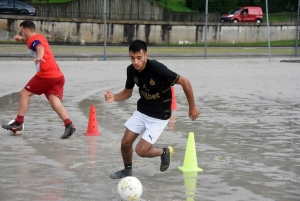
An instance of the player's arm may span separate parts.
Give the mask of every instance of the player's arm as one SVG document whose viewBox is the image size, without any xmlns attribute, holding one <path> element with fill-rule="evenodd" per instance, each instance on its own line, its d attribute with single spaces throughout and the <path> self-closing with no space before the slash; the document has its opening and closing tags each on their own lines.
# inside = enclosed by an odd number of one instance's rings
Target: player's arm
<svg viewBox="0 0 300 201">
<path fill-rule="evenodd" d="M 37 63 L 45 60 L 43 59 L 44 53 L 44 47 L 42 45 L 38 45 L 36 49 L 37 55 L 37 56 L 34 60 L 35 63 Z"/>
<path fill-rule="evenodd" d="M 190 81 L 182 76 L 180 76 L 176 83 L 177 84 L 181 85 L 187 98 L 189 105 L 189 117 L 193 120 L 195 120 L 200 114 L 200 113 L 198 109 L 195 104 L 193 91 L 191 86 Z"/>
<path fill-rule="evenodd" d="M 105 99 L 106 103 L 109 103 L 115 101 L 120 101 L 125 100 L 131 97 L 133 89 L 130 89 L 124 88 L 122 91 L 117 94 L 113 94 L 110 90 L 107 90 L 105 94 Z"/>
</svg>

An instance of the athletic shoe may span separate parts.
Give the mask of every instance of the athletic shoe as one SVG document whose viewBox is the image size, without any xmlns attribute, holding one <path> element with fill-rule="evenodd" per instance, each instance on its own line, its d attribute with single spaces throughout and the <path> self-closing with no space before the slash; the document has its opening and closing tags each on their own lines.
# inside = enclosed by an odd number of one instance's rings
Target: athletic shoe
<svg viewBox="0 0 300 201">
<path fill-rule="evenodd" d="M 16 121 L 12 122 L 11 124 L 2 125 L 2 129 L 3 127 L 4 129 L 12 131 L 14 134 L 20 134 L 21 132 L 22 130 L 23 132 L 23 124 L 16 125 L 15 122 Z"/>
<path fill-rule="evenodd" d="M 132 176 L 132 169 L 122 169 L 124 170 L 120 170 L 114 173 L 109 176 L 111 179 L 119 179 L 123 178 L 127 176 Z"/>
<path fill-rule="evenodd" d="M 64 134 L 59 138 L 63 139 L 67 139 L 70 138 L 73 133 L 74 133 L 76 129 L 74 125 L 73 124 L 69 124 L 71 125 L 65 127 L 65 131 Z"/>
<path fill-rule="evenodd" d="M 166 149 L 166 151 L 165 155 L 161 156 L 161 160 L 160 171 L 162 172 L 166 171 L 169 167 L 171 159 L 173 152 L 174 152 L 172 147 L 170 146 L 169 145 Z"/>
</svg>

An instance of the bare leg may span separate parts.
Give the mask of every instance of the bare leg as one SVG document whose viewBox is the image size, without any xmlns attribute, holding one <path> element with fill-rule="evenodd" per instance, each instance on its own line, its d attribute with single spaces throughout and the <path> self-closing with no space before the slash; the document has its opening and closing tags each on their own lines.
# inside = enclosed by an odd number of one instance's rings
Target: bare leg
<svg viewBox="0 0 300 201">
<path fill-rule="evenodd" d="M 68 118 L 69 118 L 67 111 L 63 106 L 59 97 L 55 96 L 57 95 L 50 94 L 49 96 L 49 100 L 50 104 L 53 109 L 58 115 L 62 120 L 63 121 Z"/>
<path fill-rule="evenodd" d="M 139 156 L 144 157 L 153 158 L 151 157 L 156 157 L 160 156 L 161 157 L 161 161 L 160 170 L 162 172 L 166 171 L 169 167 L 172 154 L 173 154 L 173 148 L 169 146 L 169 147 L 166 148 L 166 151 L 164 155 L 162 155 L 164 152 L 165 151 L 161 148 L 157 148 L 155 147 L 150 143 L 143 139 L 142 140 L 141 138 L 136 147 L 136 152 Z"/>
<path fill-rule="evenodd" d="M 121 146 L 121 151 L 123 159 L 124 164 L 127 164 L 132 163 L 132 159 L 133 151 L 132 145 L 135 140 L 138 136 L 139 135 L 135 133 L 126 128 L 124 135 L 122 139 Z"/>
<path fill-rule="evenodd" d="M 132 146 L 133 142 L 135 141 L 138 136 L 139 135 L 135 133 L 126 128 L 124 135 L 121 142 L 121 151 L 124 164 L 131 164 L 132 162 L 133 149 Z M 131 176 L 132 174 L 132 169 L 123 169 L 114 173 L 109 176 L 112 179 L 119 179 L 127 176 Z"/>
<path fill-rule="evenodd" d="M 50 104 L 53 109 L 64 122 L 65 123 L 66 123 L 65 120 L 69 118 L 67 111 L 63 106 L 60 99 L 55 95 L 51 94 L 49 96 L 49 100 Z M 76 129 L 74 125 L 73 124 L 69 124 L 65 129 L 65 130 L 64 134 L 59 138 L 63 139 L 67 139 L 70 138 L 73 133 L 74 133 Z"/>
<path fill-rule="evenodd" d="M 155 157 L 160 156 L 163 154 L 163 149 L 161 148 L 157 148 L 155 147 L 150 143 L 143 139 L 140 139 L 140 140 L 136 146 L 136 148 L 135 149 L 137 154 L 142 157 L 146 157 L 151 158 Z"/>
<path fill-rule="evenodd" d="M 131 164 L 132 162 L 133 149 L 132 147 L 133 143 L 139 135 L 135 133 L 126 128 L 123 138 L 122 137 L 121 148 L 122 156 L 124 164 Z M 161 156 L 163 152 L 163 149 L 153 147 L 152 144 L 151 144 L 143 139 L 141 139 L 138 143 L 135 149 L 137 154 L 142 157 L 152 157 Z M 122 178 L 126 176 L 131 176 L 132 174 L 132 170 L 130 169 L 124 169 L 111 174 L 110 177 L 112 179 L 118 179 Z"/>
<path fill-rule="evenodd" d="M 20 92 L 20 96 L 18 108 L 18 115 L 23 116 L 25 116 L 27 110 L 28 110 L 30 99 L 31 96 L 34 95 L 34 94 L 30 92 L 23 88 Z"/>
</svg>

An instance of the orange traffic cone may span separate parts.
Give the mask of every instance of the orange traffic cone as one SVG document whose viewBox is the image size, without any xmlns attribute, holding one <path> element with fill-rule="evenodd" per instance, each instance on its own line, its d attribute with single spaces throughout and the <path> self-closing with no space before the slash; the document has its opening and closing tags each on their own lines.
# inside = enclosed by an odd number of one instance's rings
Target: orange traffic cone
<svg viewBox="0 0 300 201">
<path fill-rule="evenodd" d="M 88 125 L 87 132 L 83 133 L 87 136 L 101 136 L 101 133 L 99 133 L 98 128 L 96 113 L 95 106 L 93 105 L 91 105 L 90 110 L 89 120 Z"/>
<path fill-rule="evenodd" d="M 171 86 L 172 97 L 172 101 L 171 108 L 173 110 L 177 110 L 176 98 L 174 90 L 174 88 L 175 87 Z"/>
</svg>

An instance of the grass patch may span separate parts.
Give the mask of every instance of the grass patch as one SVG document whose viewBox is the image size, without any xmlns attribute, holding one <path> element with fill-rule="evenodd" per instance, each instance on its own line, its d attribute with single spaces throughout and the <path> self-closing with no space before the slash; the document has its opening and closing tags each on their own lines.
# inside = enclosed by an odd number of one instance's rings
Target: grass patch
<svg viewBox="0 0 300 201">
<path fill-rule="evenodd" d="M 226 56 L 228 53 L 237 55 L 242 54 L 267 54 L 268 50 L 267 46 L 261 47 L 238 47 L 222 46 L 224 47 L 216 46 L 214 47 L 208 44 L 207 51 L 208 54 L 218 54 Z M 198 54 L 200 55 L 204 53 L 204 47 L 196 46 L 193 47 L 189 46 L 149 46 L 148 51 L 150 56 L 153 54 L 174 54 L 189 55 Z M 102 43 L 97 46 L 85 46 L 63 45 L 55 45 L 51 44 L 51 48 L 54 54 L 89 54 L 93 55 L 97 53 L 101 54 L 104 50 Z M 0 43 L 0 54 L 26 54 L 26 45 L 18 43 L 18 45 L 6 45 Z M 271 46 L 271 53 L 273 54 L 292 55 L 293 51 L 293 47 L 275 47 Z M 106 50 L 108 54 L 115 53 L 119 53 L 123 54 L 128 55 L 128 46 L 107 46 Z"/>
<path fill-rule="evenodd" d="M 255 43 L 233 43 L 235 44 L 230 43 L 224 44 L 208 43 L 207 46 L 210 47 L 268 47 L 268 42 L 259 42 Z M 270 46 L 273 47 L 294 47 L 295 45 L 295 40 L 284 40 L 282 41 L 270 41 Z M 155 46 L 169 46 L 178 47 L 182 46 L 193 47 L 204 47 L 205 44 L 203 43 L 199 44 L 183 44 L 185 45 L 179 44 L 158 44 Z"/>
<path fill-rule="evenodd" d="M 77 46 L 51 45 L 51 48 L 54 54 L 89 54 L 93 55 L 96 53 L 102 54 L 104 50 L 104 46 Z M 204 47 L 165 47 L 149 46 L 148 49 L 149 55 L 156 54 L 179 54 L 184 55 L 199 54 L 199 55 L 204 53 Z M 207 53 L 226 55 L 230 52 L 230 54 L 237 54 L 235 55 L 244 54 L 268 54 L 268 48 L 254 48 L 232 47 L 228 48 L 228 47 L 207 47 Z M 26 45 L 1 45 L 0 54 L 26 54 Z M 107 46 L 106 51 L 108 54 L 115 53 L 120 53 L 129 56 L 128 49 L 127 45 L 126 47 Z M 271 48 L 271 52 L 274 54 L 292 55 L 293 48 Z"/>
<path fill-rule="evenodd" d="M 160 6 L 165 8 L 166 6 L 167 8 L 167 9 L 178 12 L 192 12 L 192 10 L 190 8 L 186 7 L 185 0 L 159 0 L 157 1 Z"/>
<path fill-rule="evenodd" d="M 291 13 L 272 13 L 268 15 L 269 19 L 269 22 L 284 22 L 291 21 L 291 18 L 294 22 L 296 20 L 297 16 L 296 12 L 295 14 L 294 12 L 291 16 Z M 264 22 L 266 23 L 267 21 L 266 17 L 267 17 L 265 12 L 264 16 L 263 21 Z"/>
<path fill-rule="evenodd" d="M 231 44 L 233 43 L 224 44 L 208 43 L 207 46 L 210 47 L 268 47 L 268 42 L 260 42 L 256 43 L 239 43 Z M 294 47 L 295 45 L 295 40 L 283 40 L 281 41 L 270 41 L 270 46 L 273 47 Z M 205 44 L 203 43 L 199 44 L 183 44 L 185 45 L 179 44 L 158 44 L 152 45 L 153 47 L 157 46 L 158 47 L 171 47 L 169 48 L 176 47 L 204 47 Z M 19 42 L 11 41 L 0 41 L 0 44 L 20 44 Z M 98 46 L 96 45 L 87 45 L 87 47 Z M 66 46 L 73 46 L 71 45 L 67 45 L 66 43 Z"/>
</svg>

